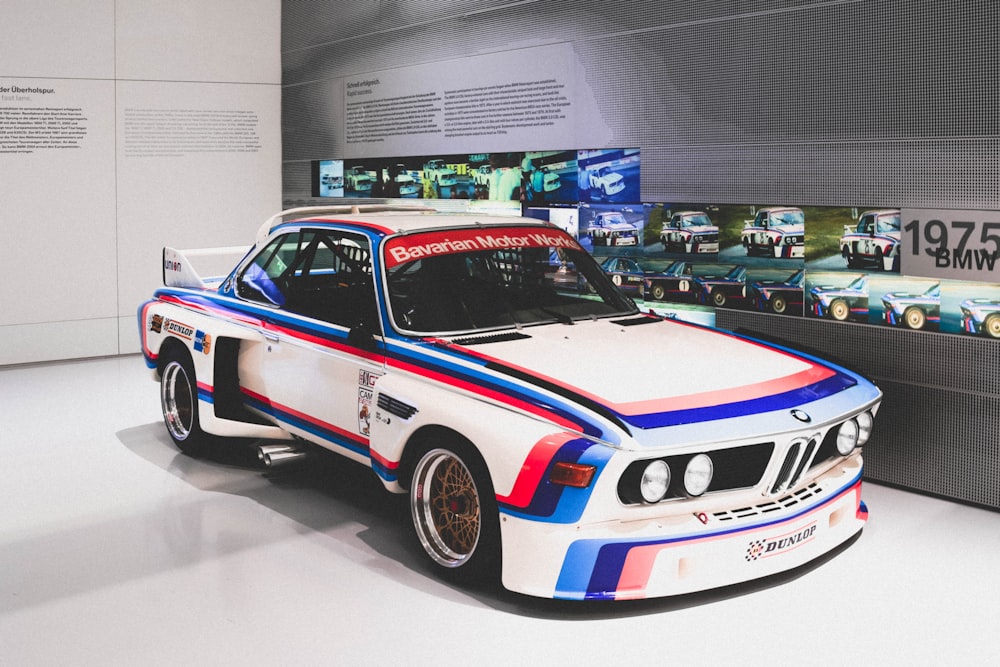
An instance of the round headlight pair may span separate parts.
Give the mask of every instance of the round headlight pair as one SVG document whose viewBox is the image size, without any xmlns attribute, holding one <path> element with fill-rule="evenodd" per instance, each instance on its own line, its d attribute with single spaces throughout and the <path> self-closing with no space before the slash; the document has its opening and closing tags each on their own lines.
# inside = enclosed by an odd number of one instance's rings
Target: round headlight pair
<svg viewBox="0 0 1000 667">
<path fill-rule="evenodd" d="M 644 470 L 640 482 L 640 493 L 644 501 L 648 503 L 656 503 L 663 499 L 669 491 L 671 479 L 671 471 L 665 460 L 657 459 L 649 463 Z M 684 492 L 689 496 L 699 496 L 706 492 L 712 481 L 714 466 L 710 457 L 705 454 L 698 454 L 691 458 L 685 467 L 683 479 Z"/>
<path fill-rule="evenodd" d="M 847 456 L 857 447 L 863 446 L 869 439 L 873 424 L 873 418 L 870 412 L 864 412 L 843 423 L 838 430 L 836 442 L 837 452 L 843 456 Z"/>
</svg>

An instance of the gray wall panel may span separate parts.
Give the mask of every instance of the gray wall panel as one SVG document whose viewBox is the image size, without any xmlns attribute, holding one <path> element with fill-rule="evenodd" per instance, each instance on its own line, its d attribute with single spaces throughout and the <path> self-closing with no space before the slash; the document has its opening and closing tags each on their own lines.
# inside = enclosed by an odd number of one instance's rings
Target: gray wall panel
<svg viewBox="0 0 1000 667">
<path fill-rule="evenodd" d="M 287 0 L 283 5 L 283 44 L 285 201 L 300 204 L 309 201 L 309 159 L 344 157 L 340 114 L 343 76 L 556 43 L 571 43 L 612 138 L 607 145 L 642 149 L 642 197 L 646 201 L 988 209 L 1000 209 L 1000 5 L 986 0 L 915 2 L 910 0 L 602 1 L 351 0 L 337 3 Z M 721 326 L 746 326 L 791 339 L 845 359 L 876 376 L 887 396 L 868 460 L 871 478 L 997 508 L 1000 345 L 964 337 L 720 311 Z"/>
</svg>

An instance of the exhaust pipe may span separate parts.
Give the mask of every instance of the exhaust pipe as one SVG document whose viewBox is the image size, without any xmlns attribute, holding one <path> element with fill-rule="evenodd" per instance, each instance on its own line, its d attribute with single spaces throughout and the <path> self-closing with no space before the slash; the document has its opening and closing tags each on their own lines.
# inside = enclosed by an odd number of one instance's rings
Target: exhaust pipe
<svg viewBox="0 0 1000 667">
<path fill-rule="evenodd" d="M 288 464 L 306 457 L 306 452 L 296 449 L 294 446 L 286 444 L 281 444 L 277 445 L 263 445 L 258 447 L 258 458 L 268 467 L 274 467 Z"/>
</svg>

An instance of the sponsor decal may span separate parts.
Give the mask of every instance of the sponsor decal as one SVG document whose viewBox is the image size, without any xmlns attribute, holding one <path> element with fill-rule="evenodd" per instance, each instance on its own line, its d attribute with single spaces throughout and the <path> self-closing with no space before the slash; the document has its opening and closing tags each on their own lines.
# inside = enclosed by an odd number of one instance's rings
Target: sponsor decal
<svg viewBox="0 0 1000 667">
<path fill-rule="evenodd" d="M 205 333 L 205 332 L 199 330 L 195 332 L 193 347 L 195 351 L 200 351 L 207 355 L 211 350 L 211 335 Z"/>
<path fill-rule="evenodd" d="M 364 436 L 370 436 L 370 426 L 374 393 L 373 388 L 380 375 L 376 373 L 363 369 L 359 370 L 358 405 L 358 432 Z"/>
<path fill-rule="evenodd" d="M 773 538 L 765 538 L 751 542 L 748 546 L 745 559 L 750 562 L 780 554 L 796 548 L 813 540 L 817 529 L 817 524 L 814 522 L 808 526 L 793 533 L 787 534 Z"/>
<path fill-rule="evenodd" d="M 161 333 L 164 319 L 162 315 L 157 314 L 153 314 L 150 318 L 149 328 L 152 332 L 157 333 Z"/>
<path fill-rule="evenodd" d="M 191 340 L 195 333 L 194 327 L 169 319 L 164 319 L 162 327 L 165 332 L 174 334 L 184 339 Z"/>
</svg>

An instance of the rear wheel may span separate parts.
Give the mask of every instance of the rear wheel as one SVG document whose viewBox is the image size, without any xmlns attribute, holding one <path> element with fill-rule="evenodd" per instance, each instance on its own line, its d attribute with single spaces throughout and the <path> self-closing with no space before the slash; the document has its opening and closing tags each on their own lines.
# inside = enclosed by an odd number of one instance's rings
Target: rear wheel
<svg viewBox="0 0 1000 667">
<path fill-rule="evenodd" d="M 194 456 L 205 454 L 210 445 L 212 437 L 201 429 L 199 421 L 197 384 L 192 362 L 185 352 L 175 350 L 167 353 L 160 379 L 161 410 L 168 433 L 178 448 L 184 453 Z"/>
<path fill-rule="evenodd" d="M 484 463 L 472 448 L 444 440 L 422 454 L 413 471 L 410 487 L 410 505 L 416 536 L 429 558 L 449 576 L 469 580 L 474 577 L 497 581 L 499 572 L 499 534 L 498 511 L 492 486 Z"/>
</svg>

